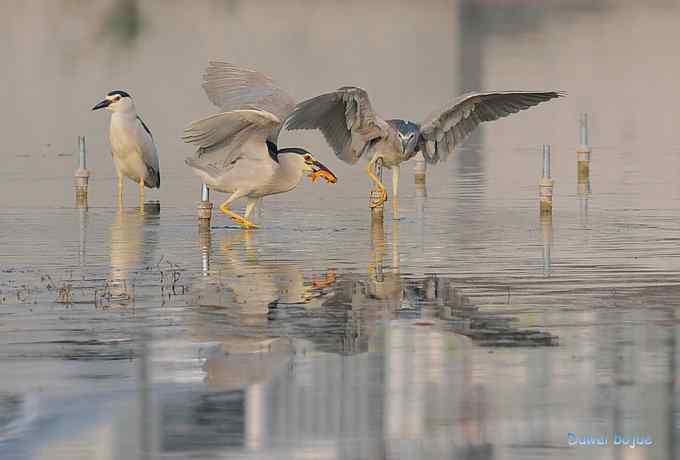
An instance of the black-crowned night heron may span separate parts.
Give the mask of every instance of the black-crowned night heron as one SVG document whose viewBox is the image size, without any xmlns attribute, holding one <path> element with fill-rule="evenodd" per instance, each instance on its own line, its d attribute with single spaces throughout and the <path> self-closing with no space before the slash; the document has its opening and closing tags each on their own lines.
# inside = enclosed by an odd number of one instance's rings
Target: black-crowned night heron
<svg viewBox="0 0 680 460">
<path fill-rule="evenodd" d="M 496 120 L 564 94 L 560 92 L 503 92 L 469 93 L 459 97 L 432 114 L 420 125 L 400 119 L 384 120 L 374 112 L 367 94 L 363 89 L 356 87 L 342 87 L 336 91 L 321 95 L 299 103 L 288 117 L 284 125 L 286 129 L 319 129 L 339 159 L 354 165 L 363 155 L 371 155 L 366 171 L 381 193 L 380 199 L 372 202 L 371 207 L 379 206 L 388 199 L 383 183 L 373 172 L 374 163 L 380 158 L 385 166 L 392 169 L 393 179 L 393 214 L 397 218 L 397 193 L 400 164 L 416 155 L 420 150 L 428 163 L 435 163 L 446 158 L 481 122 Z"/>
<path fill-rule="evenodd" d="M 144 187 L 159 188 L 160 184 L 159 158 L 151 131 L 138 114 L 131 96 L 126 91 L 115 90 L 107 93 L 106 98 L 93 107 L 92 111 L 105 108 L 112 113 L 111 118 L 109 136 L 112 154 L 117 174 L 117 180 L 118 203 L 122 206 L 123 192 L 123 176 L 127 177 L 139 184 L 140 194 L 140 205 L 143 206 L 144 198 Z"/>
<path fill-rule="evenodd" d="M 258 72 L 240 68 L 224 62 L 211 62 L 205 74 L 203 86 L 210 101 L 220 108 L 223 112 L 191 123 L 185 130 L 182 139 L 199 147 L 194 157 L 187 159 L 187 163 L 208 187 L 231 195 L 220 205 L 220 210 L 242 227 L 248 229 L 258 227 L 248 219 L 259 199 L 266 196 L 290 191 L 297 186 L 305 172 L 309 172 L 313 181 L 320 176 L 333 183 L 337 180 L 334 174 L 305 149 L 296 147 L 279 149 L 277 145 L 278 135 L 286 116 L 294 109 L 294 101 L 268 77 Z M 246 209 L 243 216 L 228 209 L 231 203 L 242 197 L 247 197 Z"/>
</svg>

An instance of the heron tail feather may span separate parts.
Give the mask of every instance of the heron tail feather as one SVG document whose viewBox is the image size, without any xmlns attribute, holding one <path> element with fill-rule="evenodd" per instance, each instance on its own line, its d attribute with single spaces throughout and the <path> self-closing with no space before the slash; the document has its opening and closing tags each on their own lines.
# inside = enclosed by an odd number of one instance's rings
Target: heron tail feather
<svg viewBox="0 0 680 460">
<path fill-rule="evenodd" d="M 160 188 L 160 173 L 153 168 L 149 167 L 147 169 L 147 174 L 144 180 L 145 186 L 149 188 Z"/>
</svg>

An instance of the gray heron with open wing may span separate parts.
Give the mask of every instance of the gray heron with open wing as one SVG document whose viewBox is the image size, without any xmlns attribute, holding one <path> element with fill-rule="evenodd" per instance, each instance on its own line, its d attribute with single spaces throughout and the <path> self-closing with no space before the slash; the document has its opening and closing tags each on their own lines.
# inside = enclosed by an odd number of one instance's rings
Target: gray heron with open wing
<svg viewBox="0 0 680 460">
<path fill-rule="evenodd" d="M 524 91 L 502 92 L 478 92 L 462 95 L 431 115 L 421 125 L 400 119 L 385 120 L 376 114 L 372 107 L 367 92 L 361 88 L 349 86 L 300 102 L 287 118 L 284 125 L 286 129 L 319 129 L 339 159 L 354 165 L 361 157 L 370 156 L 366 171 L 381 193 L 379 199 L 371 202 L 370 207 L 379 206 L 387 200 L 387 194 L 383 183 L 373 172 L 374 163 L 381 158 L 385 167 L 392 169 L 393 179 L 393 213 L 397 218 L 397 195 L 400 164 L 421 152 L 429 163 L 435 163 L 446 158 L 480 123 L 499 119 L 565 94 L 557 91 L 536 92 Z"/>
<path fill-rule="evenodd" d="M 334 174 L 306 150 L 298 147 L 279 148 L 277 144 L 278 135 L 286 116 L 294 109 L 294 101 L 268 77 L 259 72 L 241 68 L 225 62 L 211 62 L 205 73 L 203 86 L 208 98 L 223 111 L 192 123 L 185 129 L 182 139 L 198 147 L 194 157 L 187 159 L 187 163 L 208 187 L 231 194 L 220 206 L 220 210 L 245 229 L 258 227 L 248 219 L 259 199 L 266 196 L 290 191 L 298 185 L 306 171 L 314 181 L 319 176 L 332 183 L 338 181 Z M 230 204 L 241 197 L 248 198 L 244 215 L 240 215 L 229 209 Z"/>
</svg>

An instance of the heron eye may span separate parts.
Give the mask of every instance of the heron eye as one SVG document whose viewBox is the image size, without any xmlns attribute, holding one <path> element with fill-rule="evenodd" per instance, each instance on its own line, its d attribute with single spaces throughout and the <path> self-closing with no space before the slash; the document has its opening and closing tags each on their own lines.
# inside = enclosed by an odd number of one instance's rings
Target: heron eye
<svg viewBox="0 0 680 460">
<path fill-rule="evenodd" d="M 312 161 L 312 157 L 309 155 L 305 155 L 304 158 L 304 160 L 310 162 L 308 161 Z"/>
<path fill-rule="evenodd" d="M 114 102 L 116 102 L 120 100 L 121 98 L 120 96 L 116 96 L 114 99 Z"/>
</svg>

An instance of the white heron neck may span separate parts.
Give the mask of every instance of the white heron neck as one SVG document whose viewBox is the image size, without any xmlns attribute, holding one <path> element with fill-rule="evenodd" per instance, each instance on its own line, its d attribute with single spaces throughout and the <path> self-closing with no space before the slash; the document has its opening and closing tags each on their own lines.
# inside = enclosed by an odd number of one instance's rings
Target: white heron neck
<svg viewBox="0 0 680 460">
<path fill-rule="evenodd" d="M 132 120 L 136 119 L 138 115 L 134 107 L 121 111 L 116 111 L 112 112 L 112 119 L 114 118 L 127 119 L 132 119 Z"/>
<path fill-rule="evenodd" d="M 298 185 L 303 176 L 303 167 L 298 154 L 281 154 L 278 156 L 279 164 L 273 179 L 273 184 L 276 188 L 278 192 L 285 192 L 293 189 Z"/>
</svg>

